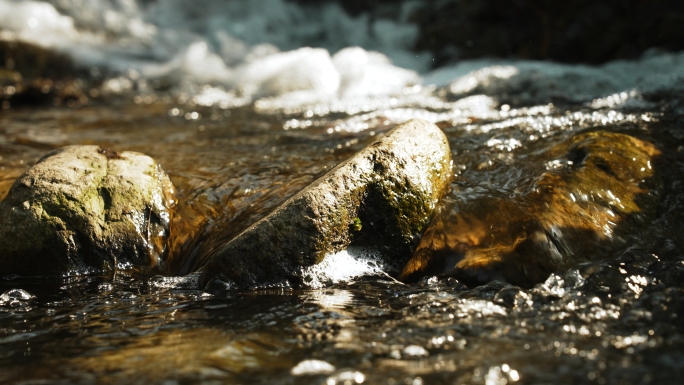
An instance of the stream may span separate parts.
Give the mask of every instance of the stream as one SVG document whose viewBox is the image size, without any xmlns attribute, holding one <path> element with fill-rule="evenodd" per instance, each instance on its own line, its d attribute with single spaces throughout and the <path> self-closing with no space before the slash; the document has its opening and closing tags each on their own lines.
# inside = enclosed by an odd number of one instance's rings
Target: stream
<svg viewBox="0 0 684 385">
<path fill-rule="evenodd" d="M 0 276 L 0 384 L 363 384 L 411 385 L 432 384 L 673 384 L 684 378 L 684 57 L 679 40 L 681 16 L 672 2 L 549 3 L 529 1 L 496 7 L 480 1 L 377 1 L 233 0 L 56 0 L 30 1 L 0 0 L 0 199 L 4 199 L 15 180 L 49 151 L 71 144 L 99 145 L 109 153 L 132 150 L 152 156 L 168 174 L 177 192 L 166 252 L 157 267 L 139 270 L 118 266 L 107 276 L 75 270 L 58 278 Z M 450 189 L 438 204 L 405 272 L 391 271 L 370 256 L 343 250 L 300 273 L 301 282 L 264 282 L 240 290 L 218 284 L 199 287 L 199 272 L 208 256 L 327 172 L 407 120 L 416 118 L 432 122 L 447 135 L 453 162 Z M 557 5 L 568 12 L 554 20 Z"/>
<path fill-rule="evenodd" d="M 457 383 L 496 384 L 519 383 L 583 383 L 616 384 L 667 383 L 683 375 L 684 333 L 680 319 L 684 299 L 683 208 L 684 153 L 681 109 L 670 107 L 666 96 L 643 107 L 607 108 L 580 104 L 517 106 L 480 94 L 451 101 L 430 89 L 413 88 L 400 97 L 380 97 L 362 102 L 300 104 L 298 108 L 259 103 L 237 108 L 208 107 L 152 98 L 119 99 L 78 107 L 13 107 L 0 114 L 0 190 L 4 196 L 13 180 L 50 149 L 69 144 L 99 144 L 113 149 L 145 152 L 159 161 L 174 182 L 179 195 L 170 243 L 171 255 L 159 271 L 144 275 L 123 271 L 110 276 L 74 276 L 53 280 L 6 277 L 0 284 L 0 382 L 18 384 L 156 383 L 411 384 Z M 640 224 L 617 228 L 625 241 L 612 249 L 596 248 L 589 260 L 550 275 L 544 282 L 525 289 L 496 280 L 468 287 L 452 277 L 427 277 L 408 285 L 375 271 L 359 277 L 307 288 L 270 284 L 244 291 L 202 291 L 192 285 L 192 277 L 181 274 L 183 259 L 195 250 L 206 250 L 235 236 L 290 196 L 400 122 L 411 117 L 431 118 L 447 134 L 455 164 L 451 191 L 441 205 L 443 212 L 464 210 L 470 203 L 498 199 L 510 199 L 511 212 L 500 211 L 501 218 L 512 218 L 523 203 L 534 211 L 535 201 L 519 201 L 516 192 L 545 170 L 557 167 L 548 151 L 578 133 L 599 131 L 631 135 L 653 144 L 662 154 L 654 159 L 653 200 Z"/>
</svg>

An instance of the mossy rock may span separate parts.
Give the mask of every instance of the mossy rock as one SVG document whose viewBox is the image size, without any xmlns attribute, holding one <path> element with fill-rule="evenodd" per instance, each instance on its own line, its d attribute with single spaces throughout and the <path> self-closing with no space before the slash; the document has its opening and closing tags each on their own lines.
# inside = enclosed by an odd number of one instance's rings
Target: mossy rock
<svg viewBox="0 0 684 385">
<path fill-rule="evenodd" d="M 281 206 L 211 254 L 203 270 L 200 283 L 204 285 L 220 274 L 240 285 L 281 281 L 285 279 L 297 279 L 301 269 L 319 263 L 328 255 L 353 246 L 368 247 L 381 251 L 388 266 L 398 271 L 408 259 L 419 237 L 429 220 L 438 201 L 448 188 L 451 171 L 450 149 L 446 137 L 436 125 L 420 120 L 412 120 L 401 125 L 335 168 L 287 201 Z"/>
<path fill-rule="evenodd" d="M 159 264 L 166 252 L 166 243 L 174 197 L 173 185 L 158 163 L 146 155 L 132 152 L 116 152 L 92 145 L 88 146 L 68 146 L 49 153 L 17 179 L 0 205 L 0 276 L 14 275 L 25 276 L 59 276 L 89 273 L 106 273 L 118 269 L 149 269 Z"/>
</svg>

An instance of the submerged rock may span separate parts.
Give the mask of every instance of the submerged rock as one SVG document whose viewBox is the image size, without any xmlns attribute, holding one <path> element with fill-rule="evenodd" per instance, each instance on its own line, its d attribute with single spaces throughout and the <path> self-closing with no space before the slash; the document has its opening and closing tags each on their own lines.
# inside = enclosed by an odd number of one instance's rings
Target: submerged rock
<svg viewBox="0 0 684 385">
<path fill-rule="evenodd" d="M 241 285 L 279 281 L 298 277 L 302 268 L 319 263 L 328 255 L 352 246 L 365 247 L 379 251 L 389 267 L 399 270 L 408 259 L 415 243 L 427 223 L 438 201 L 448 188 L 451 166 L 450 149 L 445 136 L 436 126 L 421 120 L 411 120 L 392 130 L 381 139 L 338 166 L 287 201 L 281 206 L 211 254 L 200 278 L 200 284 L 205 285 L 219 274 Z"/>
<path fill-rule="evenodd" d="M 652 200 L 644 183 L 653 173 L 651 159 L 660 153 L 652 144 L 624 134 L 596 131 L 576 135 L 548 151 L 547 158 L 551 159 L 542 175 L 529 179 L 529 185 L 514 188 L 517 192 L 498 197 L 490 195 L 466 201 L 446 203 L 428 227 L 414 255 L 404 268 L 400 276 L 400 280 L 413 281 L 429 275 L 448 275 L 470 284 L 477 284 L 496 279 L 526 287 L 542 282 L 555 270 L 568 268 L 580 262 L 614 255 L 615 247 L 626 243 L 628 235 L 648 226 L 647 213 Z"/>
<path fill-rule="evenodd" d="M 157 265 L 165 252 L 171 214 L 170 210 L 174 203 L 174 187 L 157 162 L 145 155 L 133 152 L 117 152 L 92 145 L 84 146 L 68 146 L 49 153 L 17 179 L 0 205 L 0 276 L 12 274 L 24 276 L 52 276 L 90 272 L 106 272 L 118 268 L 149 268 Z"/>
</svg>

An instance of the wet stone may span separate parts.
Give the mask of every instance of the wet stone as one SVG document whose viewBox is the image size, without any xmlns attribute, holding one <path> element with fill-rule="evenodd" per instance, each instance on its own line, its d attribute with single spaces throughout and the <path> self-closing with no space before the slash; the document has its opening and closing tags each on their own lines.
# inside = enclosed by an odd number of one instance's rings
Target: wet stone
<svg viewBox="0 0 684 385">
<path fill-rule="evenodd" d="M 390 270 L 398 271 L 408 259 L 416 242 L 430 218 L 438 201 L 448 188 L 451 165 L 450 150 L 446 138 L 439 128 L 423 120 L 411 120 L 390 131 L 381 139 L 338 166 L 287 201 L 281 206 L 211 254 L 201 276 L 200 284 L 205 285 L 219 275 L 242 286 L 266 282 L 279 282 L 288 278 L 299 283 L 301 269 L 321 262 L 328 255 L 353 246 L 375 250 Z"/>
<path fill-rule="evenodd" d="M 516 186 L 517 195 L 503 196 L 485 196 L 459 202 L 446 202 L 428 227 L 414 255 L 402 271 L 400 279 L 413 282 L 425 276 L 448 275 L 470 285 L 482 284 L 496 279 L 527 288 L 545 281 L 553 271 L 565 270 L 582 262 L 607 258 L 620 246 L 624 246 L 631 234 L 640 232 L 649 227 L 649 216 L 653 215 L 654 191 L 652 160 L 661 153 L 653 144 L 629 135 L 600 131 L 575 134 L 562 143 L 548 149 L 544 157 L 549 160 L 545 169 L 527 185 Z"/>
<path fill-rule="evenodd" d="M 66 146 L 47 154 L 15 181 L 4 201 L 0 202 L 0 276 L 14 275 L 25 276 L 54 276 L 80 274 L 92 272 L 111 272 L 115 269 L 148 269 L 159 264 L 165 253 L 172 207 L 174 203 L 174 189 L 168 177 L 157 162 L 145 155 L 133 152 L 117 152 L 97 146 Z"/>
</svg>

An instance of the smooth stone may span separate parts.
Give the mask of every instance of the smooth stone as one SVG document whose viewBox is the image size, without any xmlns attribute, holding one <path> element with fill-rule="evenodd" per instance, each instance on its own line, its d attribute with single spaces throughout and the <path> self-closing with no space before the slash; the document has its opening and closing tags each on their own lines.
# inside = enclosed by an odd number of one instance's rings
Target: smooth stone
<svg viewBox="0 0 684 385">
<path fill-rule="evenodd" d="M 149 269 L 159 264 L 165 253 L 172 207 L 175 203 L 174 188 L 169 178 L 156 161 L 143 154 L 125 151 L 117 152 L 92 145 L 62 147 L 46 155 L 17 179 L 0 205 L 0 276 L 12 275 L 27 276 L 59 276 L 92 273 L 110 272 L 116 269 Z"/>
<path fill-rule="evenodd" d="M 651 160 L 661 153 L 653 144 L 628 135 L 601 131 L 595 131 L 574 135 L 564 142 L 548 150 L 546 156 L 552 166 L 533 179 L 534 183 L 524 189 L 525 193 L 500 197 L 489 196 L 462 202 L 445 203 L 426 230 L 411 260 L 407 263 L 399 277 L 402 281 L 412 282 L 427 276 L 443 275 L 453 277 L 464 283 L 474 286 L 494 280 L 505 281 L 521 287 L 529 287 L 545 281 L 553 271 L 564 270 L 591 259 L 611 258 L 617 247 L 625 244 L 630 235 L 643 230 L 648 223 L 653 197 L 646 182 L 654 176 Z"/>
<path fill-rule="evenodd" d="M 205 285 L 218 276 L 242 286 L 291 279 L 297 281 L 302 268 L 319 263 L 328 255 L 355 246 L 373 249 L 383 256 L 388 267 L 398 272 L 410 256 L 438 201 L 448 189 L 451 172 L 451 153 L 446 137 L 437 126 L 422 120 L 411 120 L 390 131 L 378 141 L 370 145 L 320 178 L 210 255 L 201 275 L 200 284 Z"/>
</svg>

